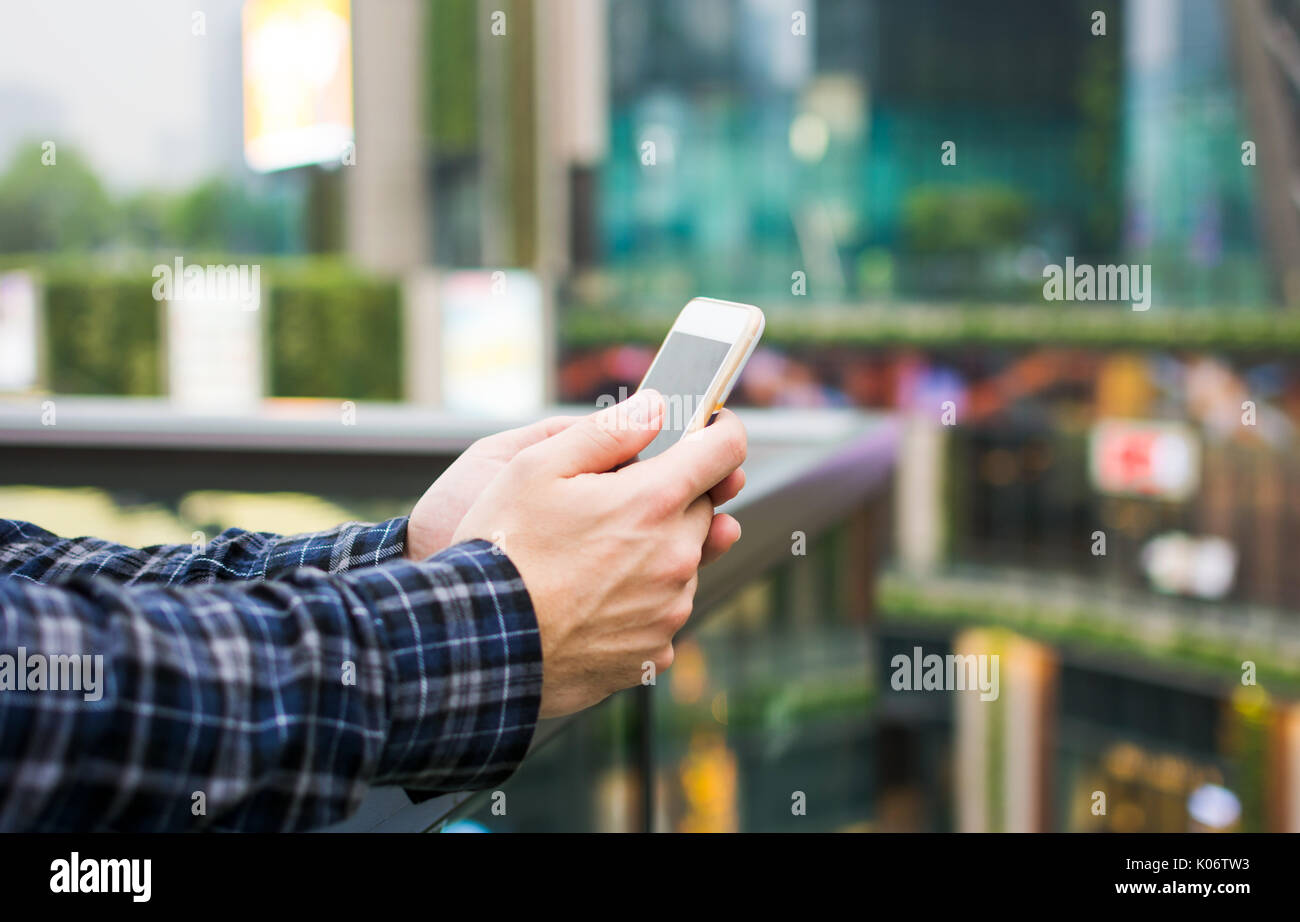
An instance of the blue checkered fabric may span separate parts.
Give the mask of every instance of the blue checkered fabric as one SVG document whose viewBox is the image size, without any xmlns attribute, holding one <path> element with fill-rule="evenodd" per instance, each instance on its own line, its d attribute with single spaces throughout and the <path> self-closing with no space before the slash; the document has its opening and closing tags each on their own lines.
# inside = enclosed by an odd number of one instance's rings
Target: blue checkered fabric
<svg viewBox="0 0 1300 922">
<path fill-rule="evenodd" d="M 405 518 L 372 525 L 352 523 L 325 533 L 288 537 L 230 529 L 199 549 L 184 545 L 132 549 L 91 538 L 63 539 L 25 522 L 0 520 L 0 830 L 80 831 L 301 830 L 337 822 L 356 809 L 368 785 L 393 784 L 437 792 L 496 787 L 516 769 L 531 742 L 540 703 L 543 655 L 530 596 L 510 559 L 488 541 L 466 542 L 419 563 L 404 559 Z M 85 664 L 102 655 L 100 697 L 53 682 L 63 656 Z M 35 681 L 35 664 L 51 664 L 44 682 Z"/>
</svg>

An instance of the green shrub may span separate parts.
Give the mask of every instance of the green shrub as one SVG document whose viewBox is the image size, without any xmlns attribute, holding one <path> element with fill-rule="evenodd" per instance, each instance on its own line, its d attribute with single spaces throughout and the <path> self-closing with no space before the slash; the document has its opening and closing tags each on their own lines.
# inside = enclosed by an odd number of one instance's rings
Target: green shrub
<svg viewBox="0 0 1300 922">
<path fill-rule="evenodd" d="M 1030 217 L 1030 205 L 1024 194 L 1013 188 L 997 186 L 965 187 L 942 185 L 926 185 L 912 190 L 904 200 L 902 220 L 905 241 L 912 252 L 934 254 L 977 254 L 1023 243 Z"/>
<path fill-rule="evenodd" d="M 156 396 L 165 393 L 161 353 L 160 306 L 151 296 L 152 279 L 148 275 L 75 277 L 63 274 L 45 280 L 48 382 L 53 392 L 93 395 Z"/>
<path fill-rule="evenodd" d="M 401 400 L 404 392 L 401 291 L 395 282 L 340 270 L 325 270 L 271 276 L 270 283 L 267 331 L 268 394 L 273 396 L 337 397 L 355 400 Z"/>
<path fill-rule="evenodd" d="M 341 398 L 356 400 L 400 400 L 404 395 L 401 288 L 394 280 L 368 275 L 327 260 L 253 260 L 262 266 L 264 325 L 268 396 Z M 84 270 L 84 263 L 67 264 L 49 259 L 45 273 L 48 382 L 55 393 L 160 397 L 167 390 L 162 319 L 164 307 L 152 298 L 153 279 L 147 267 L 130 271 Z M 251 261 L 247 257 L 193 256 L 189 264 Z"/>
</svg>

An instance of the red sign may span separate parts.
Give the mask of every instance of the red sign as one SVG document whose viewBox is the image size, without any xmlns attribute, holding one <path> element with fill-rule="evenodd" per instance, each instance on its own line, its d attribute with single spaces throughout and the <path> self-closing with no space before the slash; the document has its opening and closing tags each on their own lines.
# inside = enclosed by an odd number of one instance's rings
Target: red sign
<svg viewBox="0 0 1300 922">
<path fill-rule="evenodd" d="M 1105 420 L 1094 425 L 1090 440 L 1090 473 L 1094 487 L 1101 492 L 1110 494 L 1147 496 L 1175 500 L 1184 499 L 1194 491 L 1199 481 L 1199 445 L 1192 430 L 1181 422 Z"/>
</svg>

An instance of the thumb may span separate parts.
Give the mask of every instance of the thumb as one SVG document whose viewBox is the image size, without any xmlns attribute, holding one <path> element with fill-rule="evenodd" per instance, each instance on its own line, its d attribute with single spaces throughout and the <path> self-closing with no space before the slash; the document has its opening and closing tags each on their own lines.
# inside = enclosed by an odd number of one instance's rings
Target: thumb
<svg viewBox="0 0 1300 922">
<path fill-rule="evenodd" d="M 662 424 L 664 403 L 660 394 L 652 389 L 642 389 L 622 403 L 601 410 L 582 419 L 532 449 L 545 449 L 548 467 L 561 476 L 571 476 L 582 473 L 604 473 L 633 458 L 657 436 Z"/>
</svg>

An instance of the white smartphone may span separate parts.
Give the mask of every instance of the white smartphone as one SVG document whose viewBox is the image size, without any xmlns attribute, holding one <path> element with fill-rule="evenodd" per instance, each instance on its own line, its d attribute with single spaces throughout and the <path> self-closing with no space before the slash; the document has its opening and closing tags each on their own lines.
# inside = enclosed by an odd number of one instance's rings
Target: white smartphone
<svg viewBox="0 0 1300 922">
<path fill-rule="evenodd" d="M 760 338 L 765 324 L 763 312 L 755 306 L 707 298 L 694 298 L 680 312 L 638 388 L 653 388 L 665 398 L 665 413 L 662 431 L 638 457 L 643 460 L 657 455 L 688 434 L 706 426 L 723 406 Z"/>
</svg>

